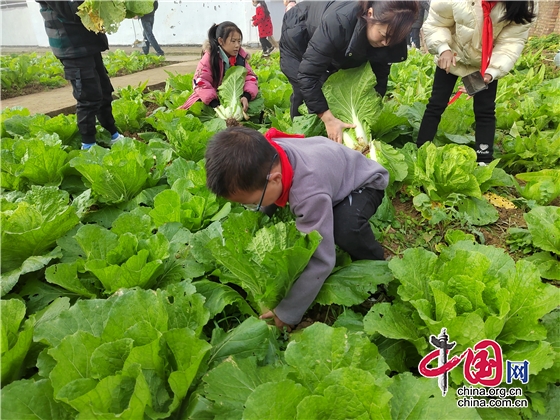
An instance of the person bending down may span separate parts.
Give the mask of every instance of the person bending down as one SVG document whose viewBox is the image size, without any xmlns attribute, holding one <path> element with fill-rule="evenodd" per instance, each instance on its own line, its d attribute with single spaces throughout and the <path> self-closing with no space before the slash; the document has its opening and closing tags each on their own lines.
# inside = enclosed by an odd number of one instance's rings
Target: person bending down
<svg viewBox="0 0 560 420">
<path fill-rule="evenodd" d="M 356 68 L 369 61 L 377 82 L 375 90 L 381 97 L 386 93 L 391 64 L 404 61 L 407 57 L 406 39 L 418 13 L 418 1 L 382 0 L 378 1 L 304 1 L 294 6 L 284 15 L 280 43 L 280 67 L 294 89 L 290 99 L 290 115 L 292 119 L 299 114 L 299 107 L 304 101 L 310 114 L 316 114 L 323 121 L 329 138 L 341 143 L 343 129 L 354 127 L 334 117 L 322 92 L 322 86 L 329 76 L 340 69 Z"/>
<path fill-rule="evenodd" d="M 388 171 L 378 163 L 365 157 L 360 153 L 324 137 L 296 138 L 272 128 L 264 135 L 253 129 L 239 126 L 229 128 L 216 134 L 209 142 L 205 156 L 206 160 L 207 186 L 213 193 L 251 209 L 271 214 L 278 206 L 283 207 L 289 202 L 291 211 L 296 217 L 296 227 L 300 232 L 309 233 L 315 230 L 321 234 L 322 240 L 302 273 L 288 293 L 278 305 L 262 315 L 262 319 L 273 319 L 277 327 L 290 329 L 300 322 L 305 312 L 313 302 L 335 265 L 335 243 L 355 260 L 380 260 L 384 258 L 383 248 L 376 240 L 368 221 L 381 204 L 389 178 Z"/>
</svg>

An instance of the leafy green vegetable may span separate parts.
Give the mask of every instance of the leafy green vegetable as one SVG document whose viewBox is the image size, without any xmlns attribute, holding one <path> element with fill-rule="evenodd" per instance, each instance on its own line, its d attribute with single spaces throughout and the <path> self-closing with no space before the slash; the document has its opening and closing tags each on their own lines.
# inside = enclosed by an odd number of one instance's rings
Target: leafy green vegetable
<svg viewBox="0 0 560 420">
<path fill-rule="evenodd" d="M 323 418 L 327 415 L 332 418 L 367 418 L 390 418 L 390 394 L 386 389 L 392 380 L 384 374 L 388 368 L 374 345 L 361 333 L 350 333 L 344 328 L 333 328 L 320 323 L 316 323 L 298 334 L 294 334 L 285 352 L 285 363 L 278 364 L 273 362 L 264 366 L 257 364 L 257 359 L 253 356 L 244 357 L 238 354 L 227 358 L 203 377 L 204 385 L 198 389 L 187 410 L 192 418 L 223 418 L 227 417 L 242 418 L 282 418 L 288 411 L 291 418 L 305 419 L 314 418 Z"/>
<path fill-rule="evenodd" d="M 557 167 L 560 160 L 560 126 L 557 127 L 555 131 L 549 130 L 536 131 L 525 136 L 520 135 L 516 124 L 515 123 L 510 131 L 511 137 L 506 138 L 503 142 L 504 154 L 500 157 L 504 167 L 516 170 L 523 170 L 532 171 L 544 169 L 553 169 Z"/>
<path fill-rule="evenodd" d="M 527 199 L 534 200 L 541 205 L 547 205 L 560 195 L 560 169 L 545 169 L 537 172 L 533 172 L 517 174 L 515 178 L 527 182 L 524 186 L 519 188 L 519 191 L 522 196 Z"/>
<path fill-rule="evenodd" d="M 274 107 L 275 114 L 270 116 L 271 126 L 283 132 L 291 134 L 302 134 L 306 137 L 318 136 L 325 134 L 325 130 L 324 125 L 320 119 L 314 114 L 309 114 L 297 116 L 292 120 L 290 116 L 289 108 L 283 110 L 277 107 Z"/>
<path fill-rule="evenodd" d="M 50 380 L 44 379 L 36 381 L 29 379 L 14 382 L 2 388 L 1 393 L 2 398 L 1 413 L 2 418 L 27 419 L 47 418 L 65 420 L 70 420 L 76 418 L 76 412 L 69 406 L 61 402 L 53 401 L 53 390 Z"/>
<path fill-rule="evenodd" d="M 78 170 L 87 181 L 98 200 L 104 203 L 118 203 L 130 200 L 146 187 L 155 185 L 159 180 L 167 163 L 171 158 L 171 151 L 161 154 L 154 153 L 149 146 L 130 139 L 124 139 L 116 144 L 109 150 L 99 147 L 95 147 L 75 158 L 70 161 L 70 165 Z"/>
<path fill-rule="evenodd" d="M 31 136 L 41 137 L 41 133 L 53 134 L 57 134 L 63 145 L 70 145 L 77 141 L 78 135 L 79 133 L 75 114 L 68 115 L 60 114 L 56 116 L 39 123 L 35 121 L 32 122 L 29 127 Z"/>
<path fill-rule="evenodd" d="M 197 162 L 204 158 L 207 142 L 214 133 L 208 131 L 203 123 L 197 118 L 192 115 L 187 115 L 172 119 L 168 122 L 164 122 L 161 118 L 158 124 L 159 129 L 165 133 L 169 141 L 178 155 L 186 160 Z M 166 114 L 170 116 L 175 114 Z"/>
<path fill-rule="evenodd" d="M 75 207 L 68 204 L 69 200 L 68 193 L 55 187 L 46 187 L 32 186 L 31 190 L 22 197 L 11 202 L 3 198 L 1 217 L 2 232 L 1 251 L 2 272 L 6 273 L 19 267 L 29 256 L 41 256 L 54 248 L 55 241 L 76 225 L 79 221 Z"/>
<path fill-rule="evenodd" d="M 216 260 L 230 271 L 234 277 L 227 279 L 234 282 L 247 291 L 249 300 L 260 313 L 266 310 L 274 308 L 285 296 L 295 281 L 307 265 L 321 239 L 317 232 L 313 232 L 307 235 L 300 233 L 293 222 L 289 223 L 280 222 L 270 227 L 265 227 L 259 230 L 255 225 L 254 215 L 248 211 L 240 214 L 232 214 L 223 224 L 223 237 L 212 240 L 206 245 Z"/>
<path fill-rule="evenodd" d="M 51 402 L 63 401 L 84 416 L 91 417 L 115 415 L 132 418 L 147 415 L 152 418 L 165 418 L 178 409 L 198 371 L 204 356 L 211 346 L 197 337 L 208 318 L 208 313 L 202 308 L 202 303 L 193 286 L 186 281 L 158 291 L 127 290 L 117 294 L 106 300 L 93 300 L 79 301 L 68 310 L 37 326 L 35 339 L 49 346 L 47 353 L 55 361 L 48 377 L 52 387 Z"/>
<path fill-rule="evenodd" d="M 262 384 L 284 380 L 290 370 L 288 367 L 258 367 L 256 357 L 250 356 L 245 358 L 235 357 L 229 357 L 203 377 L 204 385 L 195 399 L 191 401 L 187 410 L 191 418 L 197 418 L 201 415 L 200 402 L 206 401 L 205 413 L 218 418 L 228 416 L 232 418 L 242 418 L 245 402 L 258 386 Z"/>
<path fill-rule="evenodd" d="M 6 273 L 3 273 L 1 277 L 0 286 L 1 296 L 6 295 L 18 282 L 21 276 L 30 273 L 39 271 L 49 264 L 53 260 L 62 257 L 61 249 L 58 247 L 48 253 L 40 256 L 32 256 L 27 258 L 20 267 Z"/>
<path fill-rule="evenodd" d="M 247 70 L 245 67 L 239 66 L 232 66 L 227 70 L 222 82 L 218 89 L 218 95 L 221 105 L 215 108 L 216 113 L 218 117 L 224 120 L 233 119 L 240 121 L 244 119 L 244 114 L 240 99 L 243 92 Z"/>
<path fill-rule="evenodd" d="M 560 208 L 555 206 L 543 206 L 541 207 L 536 207 L 526 214 L 524 216 L 533 239 L 533 243 L 538 247 L 544 250 L 560 255 Z"/>
<path fill-rule="evenodd" d="M 49 120 L 48 116 L 41 114 L 30 115 L 29 109 L 16 107 L 14 108 L 10 108 L 3 110 L 1 115 L 2 123 L 2 136 L 3 140 L 5 137 L 14 138 L 17 136 L 27 137 L 31 132 L 31 127 L 36 126 L 40 126 L 44 124 Z"/>
<path fill-rule="evenodd" d="M 473 197 L 480 198 L 481 194 L 479 184 L 474 174 L 476 166 L 476 154 L 473 149 L 466 146 L 448 145 L 441 147 L 436 147 L 433 143 L 429 142 L 422 146 L 418 151 L 418 156 L 415 171 L 415 181 L 422 186 L 431 200 L 442 202 L 452 193 L 461 194 Z"/>
<path fill-rule="evenodd" d="M 417 378 L 408 372 L 394 377 L 394 382 L 389 386 L 388 391 L 392 393 L 393 397 L 391 401 L 391 418 L 394 420 L 438 418 L 444 411 L 447 418 L 457 418 L 473 420 L 480 420 L 481 418 L 475 408 L 458 407 L 455 399 L 450 395 L 443 397 L 437 385 L 437 381 L 432 380 L 425 378 Z"/>
<path fill-rule="evenodd" d="M 379 261 L 364 260 L 360 261 L 356 261 L 349 265 L 342 268 L 329 276 L 323 285 L 315 301 L 324 305 L 337 304 L 347 306 L 357 305 L 367 300 L 369 296 L 377 290 L 377 286 L 381 284 L 388 284 L 393 278 L 386 261 Z"/>
<path fill-rule="evenodd" d="M 357 125 L 354 129 L 348 129 L 343 132 L 343 140 L 345 145 L 353 149 L 362 150 L 368 147 L 371 140 L 370 124 L 381 110 L 381 98 L 374 89 L 377 80 L 371 69 L 369 62 L 361 66 L 353 69 L 340 70 L 328 78 L 323 87 L 323 91 L 331 111 L 335 117 L 346 123 Z"/>
<path fill-rule="evenodd" d="M 254 356 L 259 360 L 265 360 L 271 351 L 274 353 L 277 351 L 276 330 L 264 321 L 254 317 L 249 317 L 239 325 L 230 331 L 226 332 L 219 328 L 215 328 L 212 332 L 211 343 L 212 347 L 208 361 L 208 366 L 213 366 L 218 363 L 231 357 L 239 357 L 241 358 Z"/>
<path fill-rule="evenodd" d="M 458 345 L 456 351 L 460 352 L 484 338 L 497 340 L 502 346 L 510 345 L 518 350 L 530 342 L 546 340 L 547 332 L 538 320 L 556 307 L 560 296 L 557 288 L 541 282 L 537 269 L 530 263 L 522 261 L 516 263 L 500 249 L 476 244 L 469 241 L 461 241 L 443 250 L 439 257 L 428 251 L 418 248 L 405 251 L 403 258 L 390 260 L 389 267 L 400 282 L 397 299 L 393 304 L 383 303 L 374 306 L 364 319 L 364 330 L 370 334 L 377 333 L 395 340 L 402 339 L 413 343 L 420 355 L 426 354 L 429 334 L 437 335 L 445 326 L 449 334 Z M 540 355 L 525 351 L 525 356 L 535 365 L 530 375 L 538 375 Z M 550 346 L 545 344 L 544 353 L 550 352 Z M 466 272 L 463 267 L 470 267 Z"/>
<path fill-rule="evenodd" d="M 178 222 L 193 232 L 201 229 L 214 221 L 224 218 L 229 212 L 231 208 L 231 204 L 211 193 L 205 186 L 205 170 L 198 168 L 198 171 L 194 170 L 187 173 L 185 178 L 179 178 L 173 184 L 171 189 L 163 191 L 154 197 L 154 208 L 150 213 L 156 225 L 159 226 L 165 223 Z"/>
<path fill-rule="evenodd" d="M 57 135 L 43 135 L 42 137 L 30 139 L 19 139 L 15 140 L 7 139 L 2 142 L 1 158 L 2 160 L 2 187 L 9 189 L 21 189 L 27 184 L 54 186 L 60 185 L 63 179 L 67 161 L 68 154 L 61 147 L 62 143 Z"/>
<path fill-rule="evenodd" d="M 26 311 L 25 304 L 18 299 L 0 300 L 1 330 L 1 381 L 3 386 L 19 378 L 21 373 L 23 363 L 32 343 L 33 332 L 33 328 L 35 321 L 33 317 L 25 321 L 20 332 L 20 326 L 25 316 Z"/>
<path fill-rule="evenodd" d="M 85 0 L 78 8 L 78 15 L 82 20 L 82 22 L 87 29 L 96 33 L 100 32 L 115 33 L 125 17 L 131 18 L 137 15 L 141 16 L 150 12 L 153 10 L 153 3 L 145 1 L 131 0 L 114 0 L 110 1 L 98 0 Z"/>
<path fill-rule="evenodd" d="M 57 284 L 65 289 L 89 298 L 98 296 L 102 293 L 113 293 L 122 288 L 130 288 L 134 287 L 149 288 L 162 281 L 170 283 L 193 277 L 193 267 L 184 267 L 187 255 L 183 255 L 186 243 L 190 237 L 190 232 L 180 226 L 170 224 L 162 226 L 157 232 L 150 216 L 137 211 L 123 213 L 113 222 L 111 230 L 98 225 L 85 225 L 79 228 L 72 239 L 68 238 L 61 242 L 64 254 L 64 261 L 47 268 L 46 279 L 49 283 Z M 194 273 L 202 276 L 203 271 Z"/>
<path fill-rule="evenodd" d="M 139 100 L 121 98 L 112 102 L 112 107 L 115 123 L 120 132 L 136 132 L 141 129 L 144 124 L 147 111 L 141 99 Z"/>
</svg>

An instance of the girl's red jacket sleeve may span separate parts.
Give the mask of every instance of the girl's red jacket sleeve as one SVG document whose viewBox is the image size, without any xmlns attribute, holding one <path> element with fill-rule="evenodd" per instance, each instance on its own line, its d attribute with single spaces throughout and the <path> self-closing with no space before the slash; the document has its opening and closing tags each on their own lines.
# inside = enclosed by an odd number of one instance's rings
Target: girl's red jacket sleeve
<svg viewBox="0 0 560 420">
<path fill-rule="evenodd" d="M 256 8 L 256 15 L 253 16 L 252 21 L 253 19 L 253 24 L 256 26 L 263 24 L 265 20 L 265 14 L 262 7 L 260 7 L 260 6 Z"/>
</svg>

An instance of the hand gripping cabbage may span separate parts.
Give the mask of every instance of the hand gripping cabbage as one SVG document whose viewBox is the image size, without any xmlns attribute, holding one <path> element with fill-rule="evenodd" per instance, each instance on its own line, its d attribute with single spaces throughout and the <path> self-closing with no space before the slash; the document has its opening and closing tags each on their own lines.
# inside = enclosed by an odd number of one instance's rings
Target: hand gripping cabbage
<svg viewBox="0 0 560 420">
<path fill-rule="evenodd" d="M 374 89 L 376 79 L 369 62 L 357 68 L 341 70 L 330 76 L 323 86 L 323 92 L 333 115 L 345 123 L 353 124 L 357 127 L 350 129 L 344 129 L 343 134 L 343 141 L 346 146 L 362 152 L 368 148 L 371 141 L 370 123 L 381 110 L 381 98 Z"/>
</svg>

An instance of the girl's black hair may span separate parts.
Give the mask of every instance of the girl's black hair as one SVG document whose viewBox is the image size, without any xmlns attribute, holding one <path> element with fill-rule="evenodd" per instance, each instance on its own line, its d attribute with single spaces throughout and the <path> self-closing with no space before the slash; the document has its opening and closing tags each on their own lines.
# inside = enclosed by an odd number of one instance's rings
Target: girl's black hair
<svg viewBox="0 0 560 420">
<path fill-rule="evenodd" d="M 220 73 L 220 59 L 221 61 L 219 50 L 220 46 L 218 42 L 218 38 L 222 38 L 224 41 L 228 39 L 231 33 L 236 32 L 240 34 L 241 38 L 243 38 L 243 34 L 237 25 L 229 21 L 224 21 L 218 25 L 214 24 L 208 31 L 208 39 L 210 46 L 210 58 L 212 75 L 215 89 L 217 86 L 221 76 Z"/>
<path fill-rule="evenodd" d="M 387 24 L 387 29 L 386 38 L 388 45 L 392 45 L 400 43 L 410 34 L 413 23 L 416 21 L 419 9 L 419 2 L 415 0 L 381 0 L 379 1 L 360 1 L 359 17 L 363 19 L 370 24 Z M 368 9 L 373 8 L 373 17 L 369 18 L 367 16 Z"/>
<path fill-rule="evenodd" d="M 508 21 L 513 22 L 517 24 L 526 24 L 531 23 L 536 16 L 536 14 L 534 11 L 534 1 L 530 0 L 531 1 L 505 1 L 506 13 L 499 21 Z"/>
<path fill-rule="evenodd" d="M 265 1 L 260 0 L 256 2 L 258 3 L 256 4 L 260 4 L 263 9 L 264 12 L 266 17 L 270 16 L 270 13 L 267 5 Z"/>
<path fill-rule="evenodd" d="M 263 188 L 271 163 L 276 151 L 261 133 L 248 127 L 238 126 L 228 128 L 214 135 L 208 144 L 205 155 L 206 181 L 208 189 L 218 196 L 227 198 L 240 191 L 247 192 L 252 192 Z"/>
</svg>

